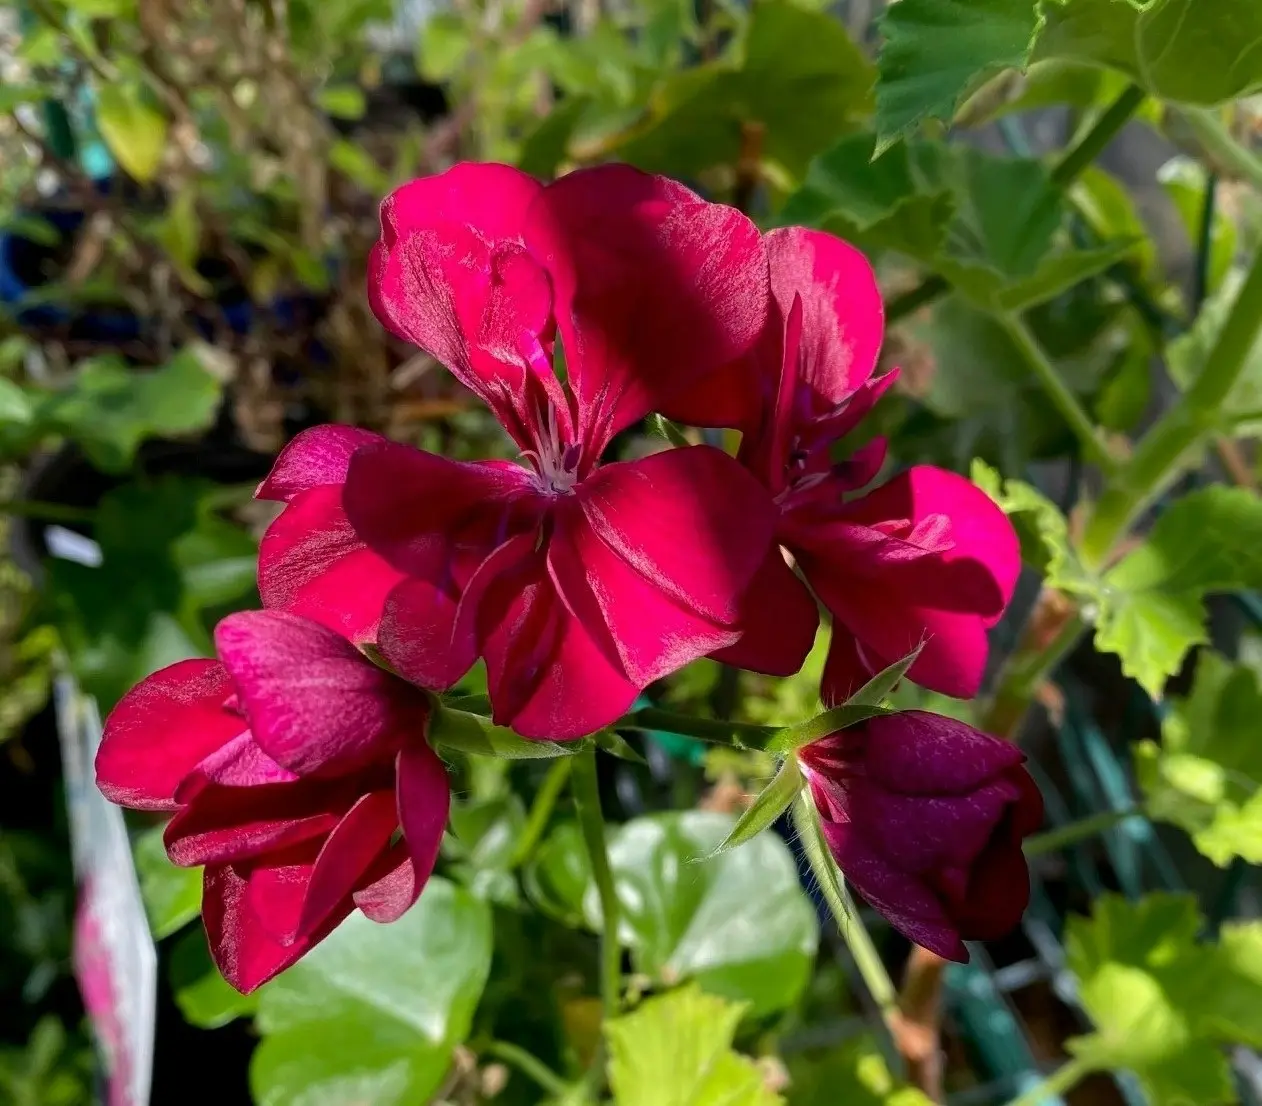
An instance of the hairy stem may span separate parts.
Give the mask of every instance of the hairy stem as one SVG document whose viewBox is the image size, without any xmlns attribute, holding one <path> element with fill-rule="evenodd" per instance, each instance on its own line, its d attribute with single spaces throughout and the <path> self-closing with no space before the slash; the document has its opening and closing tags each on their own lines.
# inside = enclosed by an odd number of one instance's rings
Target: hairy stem
<svg viewBox="0 0 1262 1106">
<path fill-rule="evenodd" d="M 837 870 L 823 838 L 816 811 L 808 796 L 803 792 L 793 806 L 793 821 L 811 870 L 869 992 L 886 1022 L 892 1026 L 897 1014 L 897 996 L 895 988 L 849 896 L 838 877 Z"/>
<path fill-rule="evenodd" d="M 769 738 L 777 731 L 775 727 L 696 717 L 653 707 L 634 710 L 614 725 L 613 729 L 632 728 L 643 730 L 655 730 L 748 749 L 762 749 Z"/>
</svg>

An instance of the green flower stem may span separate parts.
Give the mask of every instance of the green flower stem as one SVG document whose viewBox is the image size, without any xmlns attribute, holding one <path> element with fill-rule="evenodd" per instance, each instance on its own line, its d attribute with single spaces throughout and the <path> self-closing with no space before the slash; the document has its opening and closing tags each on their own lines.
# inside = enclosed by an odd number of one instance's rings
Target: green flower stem
<svg viewBox="0 0 1262 1106">
<path fill-rule="evenodd" d="M 1039 1083 L 1014 1099 L 1010 1100 L 1007 1106 L 1045 1106 L 1048 1099 L 1065 1093 L 1071 1089 L 1093 1070 L 1090 1065 L 1079 1059 L 1074 1059 L 1052 1072 Z"/>
<path fill-rule="evenodd" d="M 512 856 L 511 865 L 517 867 L 526 861 L 533 853 L 544 833 L 559 796 L 570 779 L 573 767 L 573 758 L 561 757 L 554 760 L 536 794 L 524 827 Z"/>
<path fill-rule="evenodd" d="M 1099 155 L 1143 103 L 1147 95 L 1139 86 L 1132 84 L 1122 91 L 1082 138 L 1064 154 L 1052 170 L 1051 177 L 1053 183 L 1063 187 L 1073 182 Z"/>
<path fill-rule="evenodd" d="M 1023 851 L 1027 859 L 1066 848 L 1110 830 L 1131 818 L 1139 816 L 1143 813 L 1138 807 L 1130 807 L 1123 810 L 1107 811 L 1072 822 L 1056 829 L 1030 837 L 1024 843 Z"/>
<path fill-rule="evenodd" d="M 1228 175 L 1246 180 L 1262 191 L 1262 158 L 1237 141 L 1224 121 L 1221 110 L 1213 108 L 1183 106 L 1169 109 L 1171 113 L 1199 143 L 1211 167 L 1222 175 Z"/>
<path fill-rule="evenodd" d="M 486 1055 L 498 1058 L 521 1072 L 534 1082 L 551 1097 L 560 1099 L 569 1095 L 574 1088 L 528 1051 L 510 1042 L 492 1041 L 482 1050 Z"/>
<path fill-rule="evenodd" d="M 1067 187 L 1090 165 L 1143 103 L 1146 94 L 1137 86 L 1131 85 L 1121 93 L 1084 136 L 1062 156 L 1050 172 L 1052 181 L 1062 187 Z M 949 292 L 949 282 L 939 274 L 930 274 L 916 287 L 890 301 L 886 307 L 885 317 L 887 325 L 891 326 Z"/>
<path fill-rule="evenodd" d="M 793 805 L 793 820 L 809 865 L 868 990 L 887 1024 L 892 1023 L 898 1014 L 897 991 L 848 894 L 839 880 L 837 870 L 823 837 L 816 811 L 805 791 Z"/>
<path fill-rule="evenodd" d="M 96 518 L 95 509 L 31 500 L 11 500 L 0 504 L 0 515 L 27 518 L 44 522 L 80 524 L 94 522 Z"/>
<path fill-rule="evenodd" d="M 1015 315 L 1008 313 L 995 313 L 994 317 L 1020 351 L 1027 366 L 1037 378 L 1050 399 L 1081 443 L 1088 457 L 1107 471 L 1112 471 L 1116 466 L 1115 460 L 1101 439 L 1093 421 L 1043 352 L 1037 341 L 1026 325 Z"/>
<path fill-rule="evenodd" d="M 655 730 L 748 749 L 761 750 L 778 728 L 729 721 L 701 718 L 656 708 L 643 708 L 631 712 L 614 725 L 612 729 L 632 728 L 651 731 Z"/>
<path fill-rule="evenodd" d="M 619 940 L 619 904 L 606 844 L 605 827 L 598 788 L 595 747 L 591 747 L 573 757 L 573 787 L 580 827 L 601 906 L 602 931 L 601 944 L 601 993 L 604 1016 L 608 1019 L 618 1016 L 621 1008 L 622 979 L 621 974 L 621 948 Z"/>
<path fill-rule="evenodd" d="M 1014 739 L 1031 701 L 1041 683 L 1076 646 L 1088 626 L 1079 613 L 1069 617 L 1050 642 L 1031 649 L 1019 649 L 1003 667 L 998 686 L 981 717 L 980 728 L 985 732 L 1010 740 Z"/>
<path fill-rule="evenodd" d="M 1248 365 L 1249 354 L 1262 329 L 1262 250 L 1258 250 L 1226 322 L 1202 370 L 1182 398 L 1142 437 L 1129 461 L 1110 480 L 1086 526 L 1079 554 L 1088 569 L 1099 571 L 1136 518 L 1166 490 L 1193 457 L 1211 441 L 1221 427 L 1220 407 Z"/>
</svg>

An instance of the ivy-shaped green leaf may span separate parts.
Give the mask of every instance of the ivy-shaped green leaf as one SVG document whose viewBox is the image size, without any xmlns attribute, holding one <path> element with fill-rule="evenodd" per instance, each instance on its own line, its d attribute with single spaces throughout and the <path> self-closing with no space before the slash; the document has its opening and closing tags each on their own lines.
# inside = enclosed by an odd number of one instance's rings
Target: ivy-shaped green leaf
<svg viewBox="0 0 1262 1106">
<path fill-rule="evenodd" d="M 808 980 L 818 940 L 817 917 L 799 882 L 796 866 L 786 845 L 772 834 L 760 834 L 738 849 L 713 856 L 735 825 L 735 818 L 715 813 L 692 811 L 636 818 L 617 830 L 610 844 L 610 857 L 624 910 L 620 928 L 621 941 L 630 948 L 636 970 L 665 985 L 693 977 L 707 991 L 750 1003 L 756 1015 L 784 1009 L 796 1002 Z M 599 927 L 599 896 L 589 882 L 581 905 L 589 925 Z M 568 871 L 548 841 L 543 847 L 551 869 Z M 576 850 L 580 842 L 571 834 L 566 846 Z"/>
<path fill-rule="evenodd" d="M 950 120 L 961 98 L 983 78 L 1005 67 L 1025 68 L 1041 22 L 1035 0 L 902 0 L 889 6 L 879 26 L 886 40 L 879 54 L 876 91 L 878 140 L 877 157 L 927 117 Z"/>
<path fill-rule="evenodd" d="M 1135 748 L 1136 773 L 1150 816 L 1174 823 L 1186 831 L 1203 854 L 1222 867 L 1238 856 L 1252 863 L 1262 863 L 1262 746 L 1257 739 L 1258 718 L 1262 718 L 1262 691 L 1256 674 L 1245 665 L 1232 665 L 1217 654 L 1207 650 L 1198 657 L 1194 683 L 1189 697 L 1172 702 L 1172 709 L 1163 722 L 1161 743 L 1145 740 Z"/>
<path fill-rule="evenodd" d="M 490 968 L 492 941 L 490 908 L 471 894 L 440 878 L 431 878 L 417 904 L 396 922 L 382 926 L 355 912 L 302 960 L 267 986 L 259 1004 L 257 1024 L 264 1037 L 252 1059 L 250 1077 L 255 1100 L 264 1106 L 298 1106 L 302 1104 L 400 1106 L 429 1101 L 446 1074 L 455 1048 L 467 1035 Z"/>
<path fill-rule="evenodd" d="M 1262 500 L 1246 490 L 1215 486 L 1184 495 L 1160 515 L 1146 540 L 1104 575 L 1096 621 L 1096 647 L 1119 655 L 1125 673 L 1136 679 L 1152 697 L 1160 696 L 1166 680 L 1177 672 L 1189 648 L 1207 642 L 1205 595 L 1262 587 Z"/>
<path fill-rule="evenodd" d="M 765 1086 L 761 1073 L 752 1060 L 732 1050 L 732 1040 L 746 1007 L 703 992 L 692 985 L 646 1001 L 635 1011 L 608 1022 L 604 1028 L 609 1048 L 609 1076 L 616 1106 L 783 1106 L 784 1100 Z"/>
</svg>

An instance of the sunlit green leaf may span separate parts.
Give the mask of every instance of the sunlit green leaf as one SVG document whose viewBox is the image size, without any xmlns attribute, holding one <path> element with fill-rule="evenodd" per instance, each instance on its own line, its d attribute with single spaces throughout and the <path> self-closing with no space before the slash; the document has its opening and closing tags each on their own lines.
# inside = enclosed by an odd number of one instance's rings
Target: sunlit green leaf
<svg viewBox="0 0 1262 1106">
<path fill-rule="evenodd" d="M 490 968 L 492 944 L 490 909 L 468 892 L 440 878 L 431 878 L 416 906 L 390 925 L 376 924 L 356 912 L 292 968 L 268 985 L 259 1004 L 257 1024 L 264 1037 L 251 1062 L 251 1087 L 259 1106 L 362 1106 L 406 1106 L 429 1101 L 450 1066 L 453 1048 L 466 1037 Z"/>
<path fill-rule="evenodd" d="M 928 116 L 949 121 L 960 99 L 977 81 L 1002 68 L 1025 67 L 1040 23 L 1036 0 L 902 0 L 889 6 L 879 26 L 886 40 L 878 57 L 879 74 L 876 87 L 878 154 Z"/>
<path fill-rule="evenodd" d="M 637 1010 L 607 1023 L 604 1030 L 609 1044 L 609 1076 L 616 1106 L 783 1106 L 784 1100 L 765 1086 L 758 1068 L 751 1059 L 733 1051 L 730 1045 L 746 1007 L 705 993 L 693 985 L 645 1001 Z"/>
<path fill-rule="evenodd" d="M 417 50 L 417 70 L 428 81 L 443 82 L 452 78 L 466 61 L 472 49 L 472 40 L 470 31 L 461 15 L 454 12 L 436 12 L 427 19 L 421 29 Z"/>
<path fill-rule="evenodd" d="M 1135 1074 L 1154 1106 L 1217 1106 L 1236 1101 L 1227 1064 L 1219 1042 L 1251 1038 L 1232 1024 L 1234 1014 L 1258 997 L 1258 976 L 1252 948 L 1245 949 L 1237 936 L 1228 950 L 1196 941 L 1202 923 L 1191 896 L 1151 895 L 1134 904 L 1112 894 L 1097 898 L 1092 918 L 1071 917 L 1066 934 L 1067 963 L 1078 979 L 1078 997 L 1094 1023 L 1095 1033 L 1067 1041 L 1067 1049 L 1097 1070 L 1126 1069 Z M 1257 1016 L 1246 1009 L 1244 1019 L 1256 1028 Z"/>
<path fill-rule="evenodd" d="M 1257 724 L 1262 715 L 1262 691 L 1257 676 L 1248 666 L 1231 664 L 1208 649 L 1198 657 L 1194 684 L 1188 698 L 1173 700 L 1171 712 L 1163 719 L 1161 744 L 1146 739 L 1135 748 L 1136 774 L 1150 815 L 1180 826 L 1190 834 L 1199 851 L 1222 867 L 1238 856 L 1254 863 L 1262 863 L 1262 746 L 1257 739 Z"/>
<path fill-rule="evenodd" d="M 472 755 L 498 757 L 508 759 L 546 759 L 577 754 L 582 748 L 581 742 L 555 742 L 532 740 L 521 737 L 505 727 L 494 725 L 489 718 L 452 707 L 434 709 L 430 724 L 429 737 L 436 747 L 451 749 Z"/>
<path fill-rule="evenodd" d="M 167 124 L 165 116 L 147 101 L 139 87 L 127 84 L 108 84 L 100 89 L 96 109 L 96 120 L 102 136 L 122 168 L 138 182 L 147 183 L 156 176 L 166 144 Z"/>
<path fill-rule="evenodd" d="M 1159 696 L 1167 679 L 1177 672 L 1189 648 L 1208 641 L 1204 598 L 1208 593 L 1234 591 L 1262 586 L 1262 501 L 1244 489 L 1215 486 L 1187 494 L 1162 513 L 1144 542 L 1104 576 L 1096 627 L 1096 647 L 1119 655 L 1124 673 L 1136 679 L 1152 696 Z"/>
</svg>

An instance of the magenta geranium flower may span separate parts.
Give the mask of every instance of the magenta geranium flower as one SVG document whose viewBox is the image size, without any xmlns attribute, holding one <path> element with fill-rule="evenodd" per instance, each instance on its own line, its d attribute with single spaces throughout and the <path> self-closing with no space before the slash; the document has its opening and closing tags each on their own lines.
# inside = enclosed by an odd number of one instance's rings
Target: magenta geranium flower
<svg viewBox="0 0 1262 1106">
<path fill-rule="evenodd" d="M 521 461 L 457 462 L 384 439 L 357 446 L 337 495 L 325 477 L 341 477 L 351 431 L 334 427 L 293 442 L 263 494 L 300 489 L 263 545 L 261 572 L 267 602 L 321 602 L 343 586 L 319 576 L 370 571 L 374 598 L 392 571 L 403 575 L 384 602 L 377 644 L 394 669 L 425 687 L 447 688 L 484 657 L 495 720 L 531 737 L 574 739 L 618 719 L 648 683 L 740 638 L 740 598 L 769 549 L 775 512 L 765 489 L 735 460 L 710 446 L 682 447 L 638 460 L 601 464 L 602 453 L 614 435 L 654 409 L 674 390 L 745 354 L 763 331 L 768 303 L 766 258 L 754 225 L 732 208 L 704 202 L 681 185 L 619 165 L 575 172 L 546 187 L 506 166 L 466 164 L 402 187 L 382 205 L 382 234 L 370 264 L 369 297 L 384 326 L 439 359 L 492 409 L 519 450 Z M 318 487 L 327 522 L 294 516 Z"/>
<path fill-rule="evenodd" d="M 212 954 L 226 980 L 247 993 L 294 962 L 335 928 L 355 907 L 379 923 L 395 920 L 415 901 L 433 869 L 450 807 L 445 768 L 425 740 L 429 711 L 426 694 L 374 665 L 336 632 L 286 612 L 245 612 L 226 617 L 215 630 L 219 660 L 182 661 L 146 678 L 122 699 L 107 719 L 96 763 L 98 786 L 110 800 L 136 809 L 174 812 L 164 834 L 168 855 L 175 864 L 204 867 L 203 917 Z"/>
<path fill-rule="evenodd" d="M 883 335 L 883 307 L 874 274 L 860 251 L 825 233 L 788 227 L 765 236 L 775 311 L 766 336 L 751 354 L 667 403 L 669 414 L 702 425 L 732 425 L 744 431 L 739 457 L 773 494 L 779 507 L 776 541 L 791 553 L 812 591 L 832 614 L 834 630 L 822 689 L 826 702 L 840 702 L 875 673 L 925 643 L 908 676 L 919 684 L 953 696 L 972 697 L 979 688 L 987 656 L 987 632 L 1009 603 L 1019 571 L 1019 547 L 1012 525 L 990 498 L 963 477 L 931 466 L 915 466 L 865 495 L 857 494 L 877 476 L 885 457 L 885 441 L 873 440 L 839 463 L 832 459 L 833 446 L 859 423 L 894 380 L 895 372 L 873 379 Z M 745 638 L 717 656 L 730 663 L 779 676 L 796 672 L 809 648 L 818 624 L 815 600 L 775 549 L 747 595 Z"/>
<path fill-rule="evenodd" d="M 1025 755 L 1012 745 L 952 719 L 915 710 L 871 719 L 799 749 L 797 755 L 806 776 L 827 843 L 848 884 L 911 940 L 950 960 L 967 961 L 966 940 L 991 940 L 1004 935 L 1020 921 L 1031 892 L 1021 839 L 1040 829 L 1043 813 L 1041 795 L 1024 765 Z"/>
</svg>

